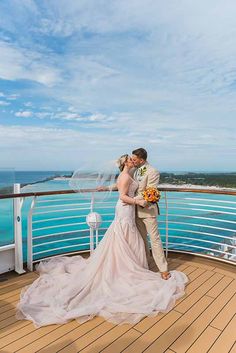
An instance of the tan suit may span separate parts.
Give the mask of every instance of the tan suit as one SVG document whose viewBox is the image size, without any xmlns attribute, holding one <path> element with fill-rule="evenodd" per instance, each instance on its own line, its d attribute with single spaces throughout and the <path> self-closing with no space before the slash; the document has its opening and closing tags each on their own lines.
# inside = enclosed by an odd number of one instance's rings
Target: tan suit
<svg viewBox="0 0 236 353">
<path fill-rule="evenodd" d="M 156 264 L 160 271 L 161 272 L 167 271 L 168 267 L 166 259 L 164 253 L 157 222 L 158 209 L 156 204 L 152 204 L 150 203 L 147 207 L 143 208 L 140 206 L 136 206 L 136 223 L 137 227 L 143 238 L 145 245 L 147 255 L 148 263 L 150 260 L 150 252 L 147 235 L 150 235 L 152 254 Z M 142 167 L 135 170 L 133 177 L 138 182 L 139 186 L 136 193 L 138 197 L 142 197 L 142 192 L 148 187 L 153 187 L 157 188 L 159 181 L 160 177 L 160 173 L 147 162 Z"/>
</svg>

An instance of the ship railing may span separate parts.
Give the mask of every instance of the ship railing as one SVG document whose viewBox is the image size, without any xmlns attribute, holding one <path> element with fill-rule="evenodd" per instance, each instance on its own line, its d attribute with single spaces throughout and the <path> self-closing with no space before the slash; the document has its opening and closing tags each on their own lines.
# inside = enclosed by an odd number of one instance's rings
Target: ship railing
<svg viewBox="0 0 236 353">
<path fill-rule="evenodd" d="M 84 189 L 77 193 L 72 190 L 49 191 L 41 192 L 22 193 L 18 183 L 14 187 L 14 194 L 0 195 L 0 199 L 11 198 L 14 203 L 14 242 L 13 246 L 15 263 L 14 270 L 19 273 L 24 273 L 23 263 L 24 259 L 23 252 L 27 254 L 27 268 L 32 272 L 34 264 L 42 260 L 57 256 L 76 254 L 87 252 L 92 253 L 103 237 L 107 229 L 114 219 L 115 205 L 118 195 L 115 191 L 107 197 L 103 193 L 90 189 Z M 165 188 L 160 187 L 161 195 L 159 206 L 161 211 L 158 217 L 159 231 L 167 259 L 169 252 L 175 252 L 191 254 L 215 259 L 236 265 L 236 192 L 217 188 L 211 189 L 202 189 L 173 187 Z M 96 233 L 86 222 L 86 217 L 90 212 L 95 212 L 101 215 L 103 222 Z M 24 200 L 31 198 L 31 203 L 27 215 L 27 235 L 22 232 L 22 207 Z M 27 248 L 22 248 L 27 238 Z M 98 196 L 95 200 L 90 195 Z M 151 248 L 150 238 L 149 243 Z"/>
</svg>

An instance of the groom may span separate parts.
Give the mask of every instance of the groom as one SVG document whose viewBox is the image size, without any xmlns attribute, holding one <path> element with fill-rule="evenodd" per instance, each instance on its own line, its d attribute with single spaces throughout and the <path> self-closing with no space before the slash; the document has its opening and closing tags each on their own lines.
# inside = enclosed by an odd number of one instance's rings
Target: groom
<svg viewBox="0 0 236 353">
<path fill-rule="evenodd" d="M 146 250 L 147 258 L 148 262 L 150 262 L 150 252 L 148 243 L 147 234 L 150 235 L 152 254 L 156 264 L 160 271 L 162 278 L 166 280 L 170 277 L 170 273 L 168 271 L 168 267 L 166 259 L 164 253 L 160 236 L 158 229 L 157 217 L 158 213 L 158 209 L 157 204 L 148 204 L 150 205 L 144 208 L 140 206 L 136 206 L 136 224 L 139 231 L 144 241 Z M 137 198 L 143 198 L 142 193 L 146 188 L 151 187 L 157 188 L 158 183 L 160 178 L 160 173 L 151 166 L 147 161 L 147 151 L 143 148 L 138 148 L 132 152 L 132 158 L 134 165 L 136 169 L 134 173 L 133 178 L 138 182 L 139 186 L 137 190 Z"/>
</svg>

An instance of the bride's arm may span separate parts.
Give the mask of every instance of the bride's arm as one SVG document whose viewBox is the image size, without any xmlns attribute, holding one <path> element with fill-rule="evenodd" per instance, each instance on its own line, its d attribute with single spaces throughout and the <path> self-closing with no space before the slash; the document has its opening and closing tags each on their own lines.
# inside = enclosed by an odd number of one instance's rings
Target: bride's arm
<svg viewBox="0 0 236 353">
<path fill-rule="evenodd" d="M 134 205 L 135 204 L 139 205 L 143 207 L 146 205 L 146 201 L 137 199 L 135 197 L 133 198 L 129 196 L 128 195 L 129 186 L 131 181 L 130 177 L 127 175 L 121 175 L 117 183 L 119 194 L 119 198 L 124 202 L 127 204 L 130 204 Z"/>
</svg>

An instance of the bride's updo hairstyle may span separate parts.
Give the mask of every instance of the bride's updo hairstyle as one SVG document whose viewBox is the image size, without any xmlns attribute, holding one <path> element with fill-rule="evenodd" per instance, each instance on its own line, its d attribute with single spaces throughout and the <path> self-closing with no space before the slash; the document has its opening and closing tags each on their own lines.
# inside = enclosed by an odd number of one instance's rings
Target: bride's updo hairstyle
<svg viewBox="0 0 236 353">
<path fill-rule="evenodd" d="M 125 154 L 121 156 L 116 162 L 117 167 L 119 168 L 120 172 L 122 172 L 125 166 L 126 161 L 127 162 L 129 155 L 127 154 Z"/>
</svg>

